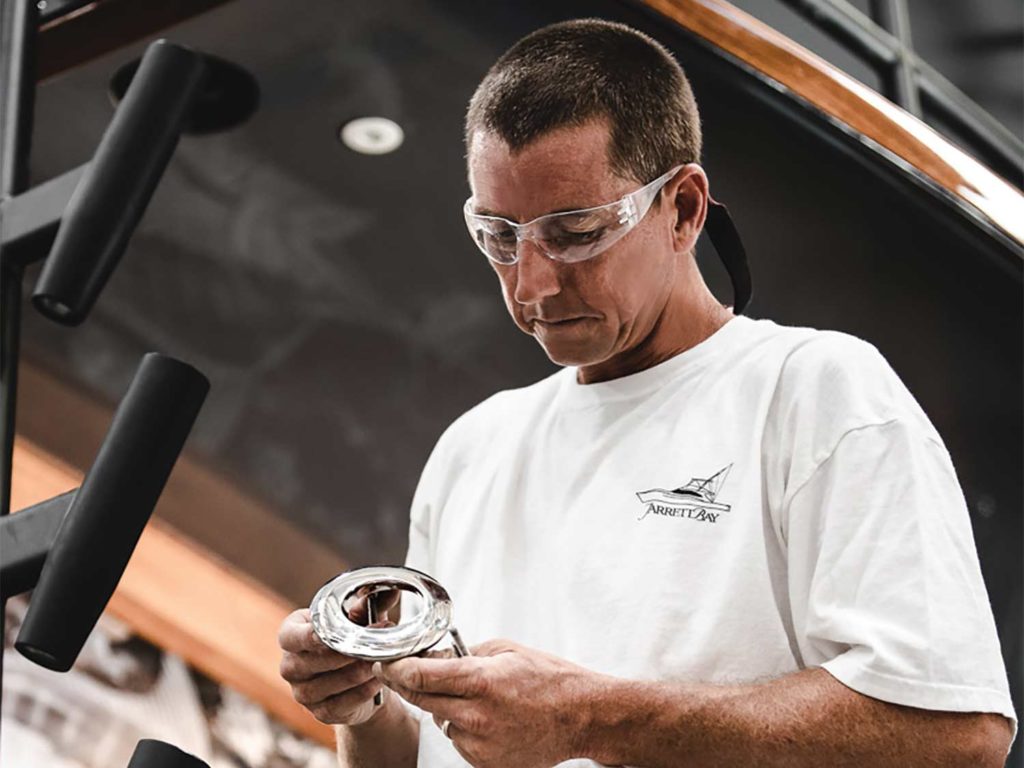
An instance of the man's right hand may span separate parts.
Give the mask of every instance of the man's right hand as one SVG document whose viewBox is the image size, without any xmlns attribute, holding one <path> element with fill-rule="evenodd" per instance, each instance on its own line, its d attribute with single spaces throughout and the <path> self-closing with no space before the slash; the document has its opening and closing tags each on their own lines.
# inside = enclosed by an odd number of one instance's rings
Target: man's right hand
<svg viewBox="0 0 1024 768">
<path fill-rule="evenodd" d="M 384 708 L 375 706 L 372 698 L 383 686 L 371 673 L 372 663 L 343 655 L 327 647 L 314 632 L 308 607 L 294 611 L 282 622 L 278 635 L 278 642 L 284 653 L 280 665 L 280 674 L 291 685 L 293 697 L 320 721 L 328 724 L 357 725 L 368 721 Z"/>
</svg>

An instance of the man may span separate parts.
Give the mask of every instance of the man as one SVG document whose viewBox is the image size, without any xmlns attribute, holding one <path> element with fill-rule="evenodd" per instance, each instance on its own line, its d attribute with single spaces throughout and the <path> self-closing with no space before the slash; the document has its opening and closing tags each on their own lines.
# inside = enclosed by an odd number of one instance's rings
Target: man
<svg viewBox="0 0 1024 768">
<path fill-rule="evenodd" d="M 709 206 L 708 180 L 700 166 L 700 122 L 685 74 L 661 45 L 624 26 L 591 20 L 549 26 L 521 40 L 494 65 L 472 99 L 465 128 L 472 197 L 466 207 L 468 229 L 496 271 L 510 315 L 564 370 L 530 387 L 498 394 L 462 416 L 441 436 L 413 499 L 408 564 L 436 577 L 452 594 L 462 636 L 482 642 L 468 658 L 411 658 L 376 667 L 329 652 L 313 637 L 307 613 L 298 610 L 281 626 L 282 672 L 299 700 L 324 722 L 336 723 L 343 765 L 508 766 L 595 765 L 1001 765 L 1016 725 L 965 505 L 948 454 L 926 416 L 873 346 L 852 337 L 736 316 L 708 292 L 693 255 Z M 376 708 L 371 699 L 384 683 L 396 693 Z"/>
</svg>

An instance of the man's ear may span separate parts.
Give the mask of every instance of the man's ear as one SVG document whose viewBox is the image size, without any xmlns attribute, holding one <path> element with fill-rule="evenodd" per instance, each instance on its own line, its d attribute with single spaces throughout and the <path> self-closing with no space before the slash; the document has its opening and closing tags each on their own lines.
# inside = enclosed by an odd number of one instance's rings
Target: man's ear
<svg viewBox="0 0 1024 768">
<path fill-rule="evenodd" d="M 674 210 L 673 238 L 677 252 L 687 253 L 693 250 L 706 219 L 709 195 L 709 183 L 703 168 L 695 163 L 684 165 L 677 174 L 666 186 L 666 199 L 672 202 Z"/>
</svg>

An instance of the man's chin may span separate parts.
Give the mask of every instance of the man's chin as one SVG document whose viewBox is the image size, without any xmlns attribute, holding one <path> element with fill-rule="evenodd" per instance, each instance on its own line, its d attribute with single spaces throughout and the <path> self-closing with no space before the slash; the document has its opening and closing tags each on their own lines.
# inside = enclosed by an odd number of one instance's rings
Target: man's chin
<svg viewBox="0 0 1024 768">
<path fill-rule="evenodd" d="M 608 356 L 597 352 L 591 345 L 544 342 L 537 338 L 539 344 L 553 363 L 565 367 L 582 367 L 595 364 L 604 360 Z"/>
</svg>

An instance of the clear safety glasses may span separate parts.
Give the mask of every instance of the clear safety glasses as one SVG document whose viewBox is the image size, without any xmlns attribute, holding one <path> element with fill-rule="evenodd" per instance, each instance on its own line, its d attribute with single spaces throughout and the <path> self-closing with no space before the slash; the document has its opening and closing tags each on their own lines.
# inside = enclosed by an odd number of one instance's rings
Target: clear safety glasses
<svg viewBox="0 0 1024 768">
<path fill-rule="evenodd" d="M 614 202 L 590 208 L 544 215 L 525 223 L 520 224 L 501 217 L 477 214 L 472 211 L 472 197 L 466 201 L 464 208 L 465 219 L 471 236 L 482 252 L 496 264 L 514 265 L 519 259 L 518 244 L 526 239 L 532 241 L 551 259 L 562 262 L 577 262 L 592 258 L 605 251 L 626 235 L 644 218 L 661 189 L 683 166 L 678 166 L 639 189 Z"/>
</svg>

